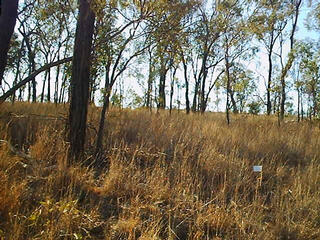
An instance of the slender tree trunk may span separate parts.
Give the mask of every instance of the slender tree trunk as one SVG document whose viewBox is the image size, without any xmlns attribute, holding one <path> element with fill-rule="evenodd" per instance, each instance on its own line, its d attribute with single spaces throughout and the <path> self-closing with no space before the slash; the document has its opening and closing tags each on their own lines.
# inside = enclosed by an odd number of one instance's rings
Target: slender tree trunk
<svg viewBox="0 0 320 240">
<path fill-rule="evenodd" d="M 18 56 L 16 68 L 16 72 L 15 77 L 13 84 L 14 87 L 18 82 L 18 81 L 20 74 L 20 65 L 21 61 L 22 53 L 24 46 L 24 41 L 22 41 Z M 12 96 L 12 104 L 15 100 L 16 96 L 15 92 Z"/>
<path fill-rule="evenodd" d="M 149 49 L 149 67 L 148 84 L 147 88 L 146 103 L 146 107 L 150 109 L 150 111 L 152 106 L 151 103 L 152 99 L 151 98 L 152 93 L 153 77 L 153 73 L 154 75 L 153 70 L 152 57 L 152 53 Z"/>
<path fill-rule="evenodd" d="M 94 103 L 95 86 L 95 81 L 96 77 L 95 74 L 92 74 L 91 78 L 90 79 L 89 94 L 89 102 L 90 104 Z"/>
<path fill-rule="evenodd" d="M 300 100 L 301 102 L 300 98 L 301 99 L 299 87 L 297 87 L 298 98 L 297 107 L 298 107 L 297 112 L 298 116 L 297 114 L 297 121 L 300 122 Z"/>
<path fill-rule="evenodd" d="M 229 114 L 230 106 L 229 97 L 231 89 L 230 76 L 229 56 L 228 53 L 228 46 L 226 47 L 225 58 L 225 66 L 226 70 L 227 84 L 227 92 L 226 109 L 226 117 L 227 123 L 229 126 L 230 122 L 230 112 Z"/>
<path fill-rule="evenodd" d="M 272 104 L 273 108 L 273 114 L 277 114 L 278 108 L 278 104 L 277 106 L 278 98 L 277 100 L 278 96 L 278 92 L 275 92 L 274 95 L 273 102 L 273 106 Z"/>
<path fill-rule="evenodd" d="M 282 78 L 281 81 L 281 94 L 280 111 L 280 120 L 283 120 L 284 119 L 285 111 L 286 93 L 286 82 L 284 78 Z"/>
<path fill-rule="evenodd" d="M 286 76 L 292 65 L 294 60 L 293 50 L 294 44 L 294 37 L 297 25 L 298 18 L 299 14 L 299 10 L 301 6 L 302 0 L 297 0 L 294 7 L 295 9 L 295 16 L 294 16 L 292 29 L 290 37 L 290 50 L 288 60 L 286 65 L 282 71 L 281 74 L 280 78 L 281 86 L 281 91 L 280 116 L 280 120 L 283 120 L 284 118 L 285 111 L 286 91 L 286 82 L 285 80 Z"/>
<path fill-rule="evenodd" d="M 32 101 L 34 104 L 37 100 L 36 85 L 36 81 L 34 77 L 31 82 L 32 82 Z M 34 72 L 36 68 L 35 66 L 34 57 L 33 55 L 32 70 L 32 72 Z"/>
<path fill-rule="evenodd" d="M 29 81 L 28 84 L 28 94 L 27 101 L 30 102 L 31 96 L 31 85 Z M 33 80 L 32 79 L 32 81 L 33 81 Z"/>
<path fill-rule="evenodd" d="M 97 137 L 96 150 L 96 155 L 100 153 L 102 149 L 103 131 L 104 133 L 105 119 L 106 113 L 108 112 L 110 103 L 110 92 L 107 92 L 104 97 L 103 106 L 101 112 L 99 126 Z"/>
<path fill-rule="evenodd" d="M 316 90 L 315 88 L 317 87 L 313 86 L 312 91 L 313 107 L 313 117 L 316 117 L 318 107 L 317 104 L 318 102 Z"/>
<path fill-rule="evenodd" d="M 159 87 L 159 96 L 158 105 L 158 109 L 165 109 L 166 105 L 165 87 L 166 77 L 166 71 L 164 63 L 162 61 L 161 66 L 160 72 Z"/>
<path fill-rule="evenodd" d="M 48 71 L 46 71 L 45 74 L 43 82 L 42 90 L 41 95 L 41 99 L 40 100 L 42 104 L 44 100 L 45 86 L 48 75 Z"/>
<path fill-rule="evenodd" d="M 267 91 L 267 115 L 270 115 L 272 110 L 271 97 L 271 91 L 272 75 L 272 67 L 273 69 L 272 60 L 272 50 L 271 48 L 268 54 L 268 58 L 269 68 L 268 74 Z"/>
<path fill-rule="evenodd" d="M 84 0 L 80 0 L 79 12 L 75 39 L 71 83 L 71 99 L 69 111 L 69 137 L 70 145 L 68 162 L 70 163 L 75 160 L 81 158 L 84 150 L 86 133 L 86 127 L 88 106 L 90 73 L 91 61 L 90 61 L 95 18 L 94 12 L 91 9 L 90 5 L 91 1 Z"/>
<path fill-rule="evenodd" d="M 32 49 L 30 41 L 29 35 L 27 35 L 23 26 L 23 31 L 19 30 L 22 35 L 23 35 L 26 46 L 28 50 L 29 69 L 30 76 L 36 69 L 35 58 L 35 54 L 33 50 Z M 36 102 L 36 81 L 34 77 L 31 81 L 32 83 L 32 102 Z M 31 88 L 30 83 L 28 83 L 28 84 Z"/>
<path fill-rule="evenodd" d="M 20 59 L 18 59 L 16 71 L 15 78 L 13 82 L 13 86 L 15 86 L 17 84 L 20 73 Z M 16 97 L 15 92 L 12 96 L 12 103 L 14 103 Z"/>
<path fill-rule="evenodd" d="M 0 0 L 1 5 L 0 22 L 0 86 L 2 85 L 2 81 L 5 69 L 7 62 L 7 54 L 10 46 L 10 42 L 12 34 L 13 34 L 16 23 L 18 4 L 18 0 L 2 0 L 1 2 Z"/>
<path fill-rule="evenodd" d="M 54 99 L 54 103 L 57 104 L 58 102 L 58 93 L 59 83 L 60 69 L 60 65 L 58 65 L 57 68 L 55 84 Z M 60 60 L 59 54 L 58 56 L 58 60 Z"/>
<path fill-rule="evenodd" d="M 208 57 L 207 53 L 205 53 L 203 59 L 201 71 L 202 73 L 202 82 L 200 98 L 200 108 L 201 114 L 203 114 L 206 108 L 205 97 L 205 87 L 207 75 L 207 71 L 206 67 L 207 57 Z"/>
<path fill-rule="evenodd" d="M 300 103 L 301 105 L 301 119 L 303 122 L 304 117 L 303 102 L 303 96 L 302 91 L 302 87 L 300 87 L 301 99 Z"/>
<path fill-rule="evenodd" d="M 23 91 L 25 91 L 21 88 L 22 89 L 19 89 L 18 101 L 23 101 Z M 0 104 L 5 100 L 1 101 L 0 99 Z"/>
<path fill-rule="evenodd" d="M 51 83 L 50 79 L 51 81 L 51 69 L 48 69 L 48 79 L 47 94 L 47 102 L 50 102 L 51 100 L 51 93 L 50 95 L 51 90 L 51 86 L 50 81 Z"/>
<path fill-rule="evenodd" d="M 173 102 L 174 86 L 174 80 L 177 68 L 174 68 L 172 75 L 171 81 L 170 92 L 170 114 L 171 114 L 173 106 Z"/>
<path fill-rule="evenodd" d="M 152 99 L 151 94 L 152 96 L 152 91 L 153 79 L 151 75 L 153 73 L 150 73 L 150 67 L 149 70 L 148 85 L 147 90 L 146 103 L 146 107 L 150 109 L 151 109 L 152 103 Z"/>
<path fill-rule="evenodd" d="M 196 112 L 197 110 L 197 99 L 199 91 L 199 86 L 200 80 L 198 79 L 196 79 L 194 93 L 193 99 L 192 110 L 191 108 L 192 112 Z"/>
<path fill-rule="evenodd" d="M 67 74 L 65 74 L 63 81 L 61 85 L 59 100 L 59 103 L 63 103 L 64 102 L 64 98 L 66 86 L 65 87 L 67 79 Z"/>
<path fill-rule="evenodd" d="M 102 144 L 103 136 L 105 121 L 105 116 L 109 108 L 110 102 L 111 90 L 111 83 L 109 75 L 111 64 L 109 61 L 105 67 L 105 90 L 103 98 L 103 105 L 100 116 L 99 128 L 97 136 L 97 140 L 95 154 L 97 155 L 101 152 L 102 148 Z"/>
<path fill-rule="evenodd" d="M 185 95 L 186 109 L 186 113 L 189 114 L 190 112 L 190 108 L 189 93 L 189 89 L 188 72 L 187 65 L 183 57 L 183 65 L 184 71 L 185 87 Z"/>
</svg>

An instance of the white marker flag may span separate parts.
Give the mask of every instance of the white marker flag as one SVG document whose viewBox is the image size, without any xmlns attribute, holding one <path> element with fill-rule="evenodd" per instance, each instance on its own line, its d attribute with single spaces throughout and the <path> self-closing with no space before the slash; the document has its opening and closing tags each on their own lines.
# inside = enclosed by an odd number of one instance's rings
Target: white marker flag
<svg viewBox="0 0 320 240">
<path fill-rule="evenodd" d="M 262 166 L 253 166 L 253 171 L 256 172 L 262 172 Z"/>
</svg>

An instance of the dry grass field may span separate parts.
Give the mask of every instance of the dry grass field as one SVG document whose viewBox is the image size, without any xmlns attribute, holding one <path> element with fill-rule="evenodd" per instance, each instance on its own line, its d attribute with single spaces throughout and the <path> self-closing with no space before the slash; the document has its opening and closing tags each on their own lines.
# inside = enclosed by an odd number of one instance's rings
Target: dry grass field
<svg viewBox="0 0 320 240">
<path fill-rule="evenodd" d="M 203 115 L 186 115 L 182 112 L 169 115 L 167 111 L 157 114 L 142 110 L 112 110 L 108 115 L 104 143 L 105 150 L 100 158 L 101 165 L 92 166 L 99 112 L 94 106 L 89 110 L 86 160 L 70 167 L 66 168 L 66 156 L 68 144 L 65 140 L 65 126 L 68 106 L 49 104 L 5 103 L 0 106 L 0 192 L 0 240 L 41 239 L 138 239 L 142 240 L 181 239 L 320 239 L 320 124 L 306 121 L 301 123 L 291 122 L 284 123 L 279 127 L 276 119 L 271 117 L 243 115 L 232 116 L 231 126 L 226 125 L 223 114 L 207 113 Z M 252 170 L 253 165 L 263 165 L 262 176 Z"/>
</svg>

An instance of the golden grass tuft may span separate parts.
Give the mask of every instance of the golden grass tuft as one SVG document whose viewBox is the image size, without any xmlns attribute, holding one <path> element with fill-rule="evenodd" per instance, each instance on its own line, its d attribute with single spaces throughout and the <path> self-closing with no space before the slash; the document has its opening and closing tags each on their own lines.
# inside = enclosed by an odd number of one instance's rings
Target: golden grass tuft
<svg viewBox="0 0 320 240">
<path fill-rule="evenodd" d="M 285 122 L 279 127 L 276 118 L 263 116 L 234 115 L 230 127 L 225 123 L 224 115 L 216 113 L 186 115 L 175 111 L 171 116 L 166 111 L 156 114 L 143 110 L 123 110 L 111 109 L 107 119 L 102 160 L 106 164 L 98 169 L 89 165 L 95 159 L 91 154 L 96 137 L 94 128 L 98 126 L 99 108 L 90 107 L 88 119 L 87 161 L 66 167 L 68 144 L 65 140 L 67 105 L 17 103 L 13 105 L 5 103 L 0 106 L 0 140 L 0 174 L 0 239 L 150 239 L 320 239 L 320 128 L 314 123 L 306 121 L 301 123 Z M 252 171 L 252 165 L 263 165 L 262 179 Z"/>
</svg>

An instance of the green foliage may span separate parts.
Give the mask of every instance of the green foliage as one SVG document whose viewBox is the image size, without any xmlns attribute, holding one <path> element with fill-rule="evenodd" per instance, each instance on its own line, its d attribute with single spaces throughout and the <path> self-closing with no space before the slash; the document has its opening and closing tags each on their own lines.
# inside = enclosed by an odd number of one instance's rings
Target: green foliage
<svg viewBox="0 0 320 240">
<path fill-rule="evenodd" d="M 112 105 L 116 107 L 117 107 L 121 108 L 123 103 L 124 96 L 123 95 L 116 92 L 114 93 L 113 93 L 110 100 Z"/>
<path fill-rule="evenodd" d="M 320 85 L 320 68 L 319 64 L 320 58 L 320 51 L 319 45 L 314 43 L 310 41 L 302 41 L 298 43 L 296 50 L 297 54 L 296 64 L 298 65 L 299 77 L 295 80 L 295 84 L 296 88 L 299 88 L 302 94 L 306 94 L 311 101 L 313 106 L 313 110 L 312 111 L 314 116 L 318 114 L 319 112 L 318 106 L 320 105 L 319 97 Z"/>
<path fill-rule="evenodd" d="M 14 33 L 11 39 L 10 46 L 8 54 L 7 65 L 7 71 L 11 71 L 14 69 L 17 62 L 21 60 L 18 58 L 24 58 L 26 54 L 26 52 L 24 48 L 21 48 L 22 41 L 20 40 L 18 35 Z"/>
<path fill-rule="evenodd" d="M 128 102 L 129 100 L 128 107 L 129 107 L 134 109 L 142 107 L 144 103 L 144 98 L 142 97 L 138 94 L 132 89 L 129 89 L 127 94 Z"/>
<path fill-rule="evenodd" d="M 257 101 L 253 101 L 247 104 L 248 109 L 249 107 L 248 112 L 251 114 L 256 115 L 260 113 L 261 111 L 261 103 Z"/>
</svg>

